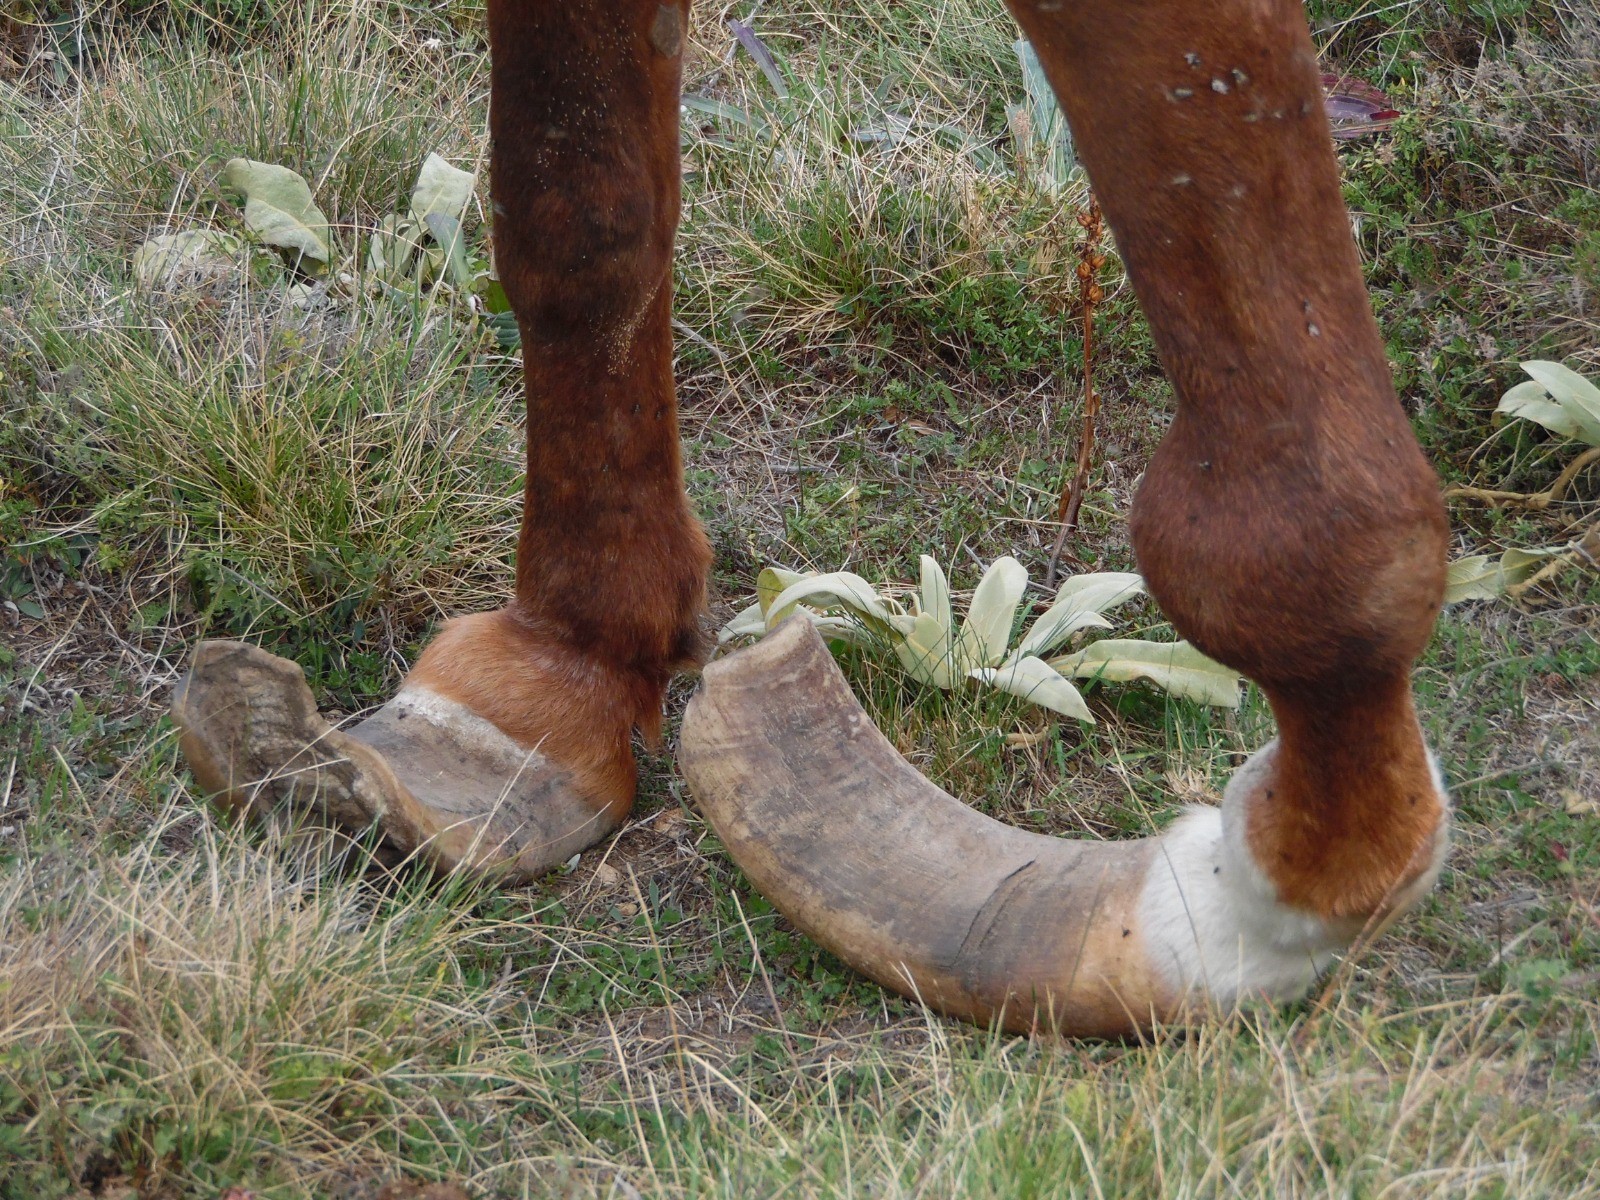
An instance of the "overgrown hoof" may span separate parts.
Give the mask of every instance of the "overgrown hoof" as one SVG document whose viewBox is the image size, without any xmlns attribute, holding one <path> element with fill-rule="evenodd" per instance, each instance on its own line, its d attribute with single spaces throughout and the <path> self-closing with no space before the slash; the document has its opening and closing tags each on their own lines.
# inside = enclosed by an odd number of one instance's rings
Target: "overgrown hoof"
<svg viewBox="0 0 1600 1200">
<path fill-rule="evenodd" d="M 462 865 L 514 882 L 531 881 L 614 830 L 617 816 L 583 801 L 568 772 L 535 749 L 526 749 L 465 707 L 418 686 L 409 684 L 370 718 L 348 729 L 335 729 L 320 717 L 300 666 L 241 642 L 201 642 L 173 697 L 172 714 L 181 731 L 181 747 L 195 777 L 221 808 L 259 819 L 284 809 L 357 834 L 375 828 L 389 847 L 447 870 Z"/>
</svg>

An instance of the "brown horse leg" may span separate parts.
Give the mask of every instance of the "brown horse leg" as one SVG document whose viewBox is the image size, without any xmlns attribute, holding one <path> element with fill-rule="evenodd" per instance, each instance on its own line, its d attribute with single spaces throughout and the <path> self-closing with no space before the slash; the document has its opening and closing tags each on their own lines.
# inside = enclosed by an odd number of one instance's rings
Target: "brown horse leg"
<svg viewBox="0 0 1600 1200">
<path fill-rule="evenodd" d="M 521 330 L 527 395 L 527 470 L 514 603 L 499 613 L 457 619 L 425 651 L 408 681 L 460 701 L 524 745 L 542 744 L 556 760 L 595 775 L 592 793 L 626 809 L 633 792 L 632 727 L 658 736 L 665 685 L 674 672 L 703 658 L 699 624 L 711 551 L 684 495 L 672 367 L 672 255 L 680 201 L 678 95 L 688 4 L 606 0 L 564 5 L 491 0 L 488 11 L 493 67 L 490 121 L 496 262 Z"/>
<path fill-rule="evenodd" d="M 1135 549 L 1152 592 L 1183 636 L 1260 683 L 1278 717 L 1281 734 L 1240 797 L 1250 851 L 1285 903 L 1329 918 L 1365 915 L 1431 864 L 1443 804 L 1412 705 L 1409 670 L 1429 635 L 1442 598 L 1447 525 L 1436 482 L 1396 398 L 1343 207 L 1312 47 L 1299 0 L 1221 0 L 1203 5 L 1156 0 L 1010 0 L 1057 90 L 1177 395 L 1178 415 L 1148 468 L 1132 514 Z"/>
<path fill-rule="evenodd" d="M 389 843 L 447 865 L 465 861 L 522 876 L 536 875 L 609 832 L 631 807 L 635 786 L 631 730 L 658 735 L 665 687 L 673 671 L 702 657 L 699 623 L 710 553 L 683 491 L 672 368 L 671 259 L 679 207 L 678 94 L 688 3 L 599 0 L 567 4 L 490 0 L 488 15 L 492 62 L 491 157 L 497 265 L 521 330 L 527 395 L 527 472 L 514 601 L 503 610 L 451 620 L 422 654 L 394 701 L 354 731 L 332 731 L 318 719 L 297 668 L 235 643 L 203 645 L 173 707 L 195 775 L 234 807 L 305 806 L 346 827 L 377 823 Z"/>
<path fill-rule="evenodd" d="M 1442 596 L 1446 526 L 1437 487 L 1392 390 L 1346 221 L 1314 55 L 1298 0 L 1008 0 L 1048 70 L 1144 308 L 1179 402 L 1172 428 L 1149 466 L 1132 515 L 1136 553 L 1153 592 L 1183 635 L 1260 683 L 1278 716 L 1280 737 L 1236 772 L 1220 809 L 1194 808 L 1155 837 L 1115 843 L 1042 837 L 1000 825 L 931 787 L 873 730 L 810 626 L 794 619 L 755 646 L 710 665 L 683 722 L 680 760 L 688 784 L 731 855 L 778 910 L 857 969 L 951 1014 L 1025 1031 L 1045 1024 L 1070 1034 L 1115 1035 L 1186 1017 L 1192 1006 L 1299 997 L 1354 936 L 1408 908 L 1432 885 L 1446 841 L 1447 805 L 1413 711 L 1408 670 L 1427 639 Z"/>
</svg>

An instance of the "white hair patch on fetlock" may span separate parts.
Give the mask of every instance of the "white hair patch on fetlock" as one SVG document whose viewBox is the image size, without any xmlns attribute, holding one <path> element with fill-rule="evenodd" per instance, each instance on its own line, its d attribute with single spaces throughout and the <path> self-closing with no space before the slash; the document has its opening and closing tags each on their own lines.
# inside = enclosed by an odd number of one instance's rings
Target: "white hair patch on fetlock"
<svg viewBox="0 0 1600 1200">
<path fill-rule="evenodd" d="M 1245 837 L 1245 802 L 1267 772 L 1272 744 L 1252 756 L 1231 779 L 1221 808 L 1191 807 L 1158 838 L 1139 902 L 1141 924 L 1152 967 L 1177 996 L 1202 995 L 1225 1009 L 1252 997 L 1284 1003 L 1304 995 L 1336 956 L 1362 930 L 1359 920 L 1330 921 L 1280 902 L 1276 888 L 1254 859 Z M 1445 809 L 1428 867 L 1391 900 L 1391 914 L 1403 912 L 1432 889 L 1448 846 L 1448 799 L 1435 762 L 1434 780 Z"/>
<path fill-rule="evenodd" d="M 1259 997 L 1281 1002 L 1301 997 L 1348 941 L 1348 932 L 1310 914 L 1282 905 L 1258 867 L 1229 843 L 1229 830 L 1220 809 L 1195 807 L 1184 813 L 1158 840 L 1140 901 L 1141 924 L 1152 965 L 1171 989 L 1180 996 L 1199 992 L 1226 1009 L 1244 998 Z"/>
</svg>

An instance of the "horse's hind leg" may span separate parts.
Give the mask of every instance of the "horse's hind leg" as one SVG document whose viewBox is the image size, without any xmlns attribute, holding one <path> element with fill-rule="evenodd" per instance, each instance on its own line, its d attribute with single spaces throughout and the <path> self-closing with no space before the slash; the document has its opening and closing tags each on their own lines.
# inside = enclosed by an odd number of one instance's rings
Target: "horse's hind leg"
<svg viewBox="0 0 1600 1200">
<path fill-rule="evenodd" d="M 395 699 L 374 718 L 348 732 L 331 730 L 318 718 L 297 667 L 235 643 L 202 645 L 173 706 L 196 777 L 235 806 L 309 808 L 346 827 L 377 823 L 388 841 L 449 866 L 463 860 L 525 877 L 543 871 L 612 830 L 633 802 L 635 770 L 630 743 L 635 726 L 655 736 L 668 677 L 702 654 L 698 627 L 710 551 L 683 493 L 671 359 L 671 259 L 679 206 L 678 99 L 688 2 L 490 0 L 492 180 L 496 261 L 521 330 L 527 393 L 527 475 L 514 600 L 500 611 L 455 619 L 426 649 Z"/>
<path fill-rule="evenodd" d="M 1179 631 L 1206 652 L 1251 676 L 1269 697 L 1280 725 L 1279 740 L 1234 782 L 1235 828 L 1281 902 L 1325 919 L 1366 919 L 1431 879 L 1443 841 L 1445 804 L 1413 711 L 1408 672 L 1430 633 L 1442 596 L 1447 527 L 1436 483 L 1393 391 L 1344 210 L 1314 55 L 1299 0 L 1009 0 L 1056 89 L 1175 388 L 1178 414 L 1147 471 L 1132 514 L 1136 553 L 1152 591 Z"/>
</svg>

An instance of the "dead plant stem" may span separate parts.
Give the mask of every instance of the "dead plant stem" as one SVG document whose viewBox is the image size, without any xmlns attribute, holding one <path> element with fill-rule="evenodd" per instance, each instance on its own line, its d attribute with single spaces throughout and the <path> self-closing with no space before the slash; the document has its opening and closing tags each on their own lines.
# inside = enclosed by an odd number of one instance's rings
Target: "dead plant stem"
<svg viewBox="0 0 1600 1200">
<path fill-rule="evenodd" d="M 1097 281 L 1105 257 L 1098 252 L 1103 229 L 1102 213 L 1091 193 L 1087 208 L 1079 212 L 1077 219 L 1084 232 L 1076 270 L 1079 306 L 1083 328 L 1083 415 L 1074 476 L 1068 489 L 1063 494 L 1057 511 L 1060 528 L 1049 558 L 1044 581 L 1046 593 L 1053 591 L 1066 539 L 1076 528 L 1092 465 L 1099 400 L 1093 381 L 1093 336 L 1095 307 L 1104 295 Z"/>
</svg>

